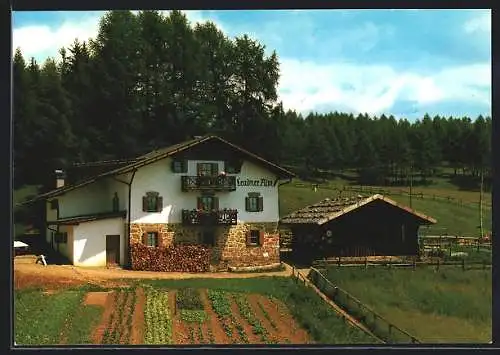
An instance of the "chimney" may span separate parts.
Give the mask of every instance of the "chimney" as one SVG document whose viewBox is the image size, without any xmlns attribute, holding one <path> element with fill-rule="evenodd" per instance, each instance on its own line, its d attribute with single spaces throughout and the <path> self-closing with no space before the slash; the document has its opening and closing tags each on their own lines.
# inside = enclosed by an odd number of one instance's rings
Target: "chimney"
<svg viewBox="0 0 500 355">
<path fill-rule="evenodd" d="M 60 188 L 64 186 L 65 182 L 66 175 L 64 171 L 57 169 L 59 170 L 55 170 L 56 180 L 56 188 Z"/>
</svg>

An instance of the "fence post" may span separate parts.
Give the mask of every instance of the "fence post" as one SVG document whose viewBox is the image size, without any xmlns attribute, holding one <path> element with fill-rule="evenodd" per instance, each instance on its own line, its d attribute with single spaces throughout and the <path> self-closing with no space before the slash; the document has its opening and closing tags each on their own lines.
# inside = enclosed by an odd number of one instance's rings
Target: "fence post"
<svg viewBox="0 0 500 355">
<path fill-rule="evenodd" d="M 413 271 L 417 270 L 416 269 L 416 257 L 413 257 Z"/>
<path fill-rule="evenodd" d="M 437 271 L 439 271 L 440 261 L 440 259 L 437 259 L 436 270 Z"/>
<path fill-rule="evenodd" d="M 462 270 L 465 271 L 465 258 L 462 258 Z"/>
<path fill-rule="evenodd" d="M 367 269 L 367 258 L 365 255 L 365 269 Z"/>
<path fill-rule="evenodd" d="M 341 257 L 339 256 L 338 259 L 337 264 L 340 268 L 341 262 Z"/>
</svg>

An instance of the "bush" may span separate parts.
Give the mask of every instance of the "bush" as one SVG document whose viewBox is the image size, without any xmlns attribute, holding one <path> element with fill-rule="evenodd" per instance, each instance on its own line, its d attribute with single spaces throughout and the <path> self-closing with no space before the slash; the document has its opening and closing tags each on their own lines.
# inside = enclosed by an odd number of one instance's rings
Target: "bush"
<svg viewBox="0 0 500 355">
<path fill-rule="evenodd" d="M 148 247 L 142 244 L 133 244 L 131 247 L 131 253 L 132 269 L 142 271 L 182 272 L 205 272 L 209 271 L 211 253 L 211 249 L 203 246 L 195 245 L 181 245 L 165 247 L 158 247 L 154 248 Z"/>
</svg>

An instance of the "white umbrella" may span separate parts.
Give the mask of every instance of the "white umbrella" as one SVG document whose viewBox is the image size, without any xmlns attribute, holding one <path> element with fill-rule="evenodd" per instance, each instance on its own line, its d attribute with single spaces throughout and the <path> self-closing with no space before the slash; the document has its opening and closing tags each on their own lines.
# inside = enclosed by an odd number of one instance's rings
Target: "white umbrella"
<svg viewBox="0 0 500 355">
<path fill-rule="evenodd" d="M 14 248 L 28 247 L 28 245 L 27 244 L 20 241 L 14 241 Z"/>
</svg>

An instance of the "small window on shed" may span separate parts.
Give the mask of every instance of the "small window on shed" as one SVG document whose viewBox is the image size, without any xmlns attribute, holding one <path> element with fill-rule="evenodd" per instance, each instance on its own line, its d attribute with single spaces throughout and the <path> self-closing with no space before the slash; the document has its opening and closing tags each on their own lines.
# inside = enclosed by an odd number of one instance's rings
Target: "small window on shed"
<svg viewBox="0 0 500 355">
<path fill-rule="evenodd" d="M 55 235 L 55 242 L 58 243 L 63 244 L 67 243 L 67 232 L 57 232 Z"/>
</svg>

